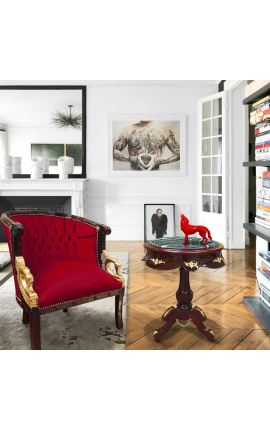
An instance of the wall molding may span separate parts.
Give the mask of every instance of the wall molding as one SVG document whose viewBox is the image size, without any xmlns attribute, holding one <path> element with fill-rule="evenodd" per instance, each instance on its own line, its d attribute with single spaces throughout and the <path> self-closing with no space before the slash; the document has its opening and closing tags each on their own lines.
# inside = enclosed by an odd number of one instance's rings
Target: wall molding
<svg viewBox="0 0 270 430">
<path fill-rule="evenodd" d="M 121 199 L 140 200 L 147 200 L 145 199 L 152 200 L 156 200 L 158 204 L 161 200 L 170 200 L 174 199 L 181 200 L 196 200 L 196 196 L 182 196 L 176 195 L 168 196 L 160 196 L 157 198 L 149 195 L 143 196 L 116 195 L 116 196 L 111 195 L 107 196 L 91 196 L 87 195 L 87 200 L 99 200 L 97 199 L 104 200 L 113 199 L 117 200 Z"/>
<path fill-rule="evenodd" d="M 121 86 L 166 86 L 189 87 L 205 87 L 218 86 L 220 80 L 78 80 L 64 81 L 56 80 L 58 81 L 53 81 L 53 85 L 63 85 L 63 81 L 65 85 L 85 85 L 91 87 L 96 87 Z M 52 81 L 31 81 L 30 85 L 28 81 L 0 81 L 0 85 L 25 85 L 29 86 L 44 85 L 52 85 Z"/>
</svg>

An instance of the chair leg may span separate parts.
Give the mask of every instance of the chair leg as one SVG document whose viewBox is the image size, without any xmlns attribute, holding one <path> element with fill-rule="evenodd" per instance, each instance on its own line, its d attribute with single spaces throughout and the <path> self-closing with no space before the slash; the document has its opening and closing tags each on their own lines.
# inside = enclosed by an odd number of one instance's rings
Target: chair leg
<svg viewBox="0 0 270 430">
<path fill-rule="evenodd" d="M 28 324 L 29 322 L 29 313 L 25 311 L 23 311 L 23 315 L 22 320 L 23 324 Z"/>
<path fill-rule="evenodd" d="M 123 289 L 120 294 L 115 296 L 115 319 L 116 327 L 119 329 L 123 327 L 122 314 L 122 307 L 123 303 L 124 289 Z"/>
<path fill-rule="evenodd" d="M 64 311 L 65 313 L 68 312 L 68 309 L 63 309 L 63 313 Z"/>
<path fill-rule="evenodd" d="M 29 315 L 30 325 L 31 349 L 34 350 L 41 350 L 40 331 L 40 316 L 39 311 L 36 307 L 32 310 L 32 314 Z"/>
</svg>

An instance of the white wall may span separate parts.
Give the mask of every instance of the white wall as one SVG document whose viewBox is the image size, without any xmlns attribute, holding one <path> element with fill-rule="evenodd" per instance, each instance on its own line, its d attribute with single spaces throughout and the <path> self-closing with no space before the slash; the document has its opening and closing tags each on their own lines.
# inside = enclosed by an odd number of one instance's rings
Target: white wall
<svg viewBox="0 0 270 430">
<path fill-rule="evenodd" d="M 107 240 L 143 240 L 144 220 L 144 203 L 174 203 L 176 207 L 176 234 L 180 235 L 180 212 L 186 213 L 192 223 L 196 223 L 196 200 L 197 160 L 196 153 L 197 125 L 197 99 L 205 97 L 218 91 L 217 85 L 210 85 L 204 81 L 193 86 L 189 82 L 188 86 L 178 85 L 95 85 L 87 87 L 87 173 L 90 178 L 87 195 L 87 217 L 109 225 L 112 229 L 112 233 Z M 119 177 L 109 176 L 108 168 L 109 164 L 109 115 L 146 114 L 173 115 L 182 114 L 186 115 L 187 123 L 187 177 L 136 178 L 132 177 Z"/>
</svg>

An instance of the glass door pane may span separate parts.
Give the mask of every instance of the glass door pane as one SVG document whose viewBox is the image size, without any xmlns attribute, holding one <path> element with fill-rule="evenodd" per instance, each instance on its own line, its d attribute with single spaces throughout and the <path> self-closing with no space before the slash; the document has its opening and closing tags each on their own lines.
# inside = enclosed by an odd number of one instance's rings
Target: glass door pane
<svg viewBox="0 0 270 430">
<path fill-rule="evenodd" d="M 222 126 L 223 122 L 222 118 L 222 97 L 218 97 L 203 103 L 202 104 L 202 125 L 201 148 L 201 174 L 202 212 L 210 212 L 218 214 L 222 214 L 222 192 L 223 194 L 222 183 L 223 179 L 222 174 L 223 152 L 222 148 L 223 138 L 223 131 Z"/>
<path fill-rule="evenodd" d="M 204 103 L 203 104 L 203 113 L 202 118 L 205 119 L 211 118 L 211 101 L 209 101 Z"/>
</svg>

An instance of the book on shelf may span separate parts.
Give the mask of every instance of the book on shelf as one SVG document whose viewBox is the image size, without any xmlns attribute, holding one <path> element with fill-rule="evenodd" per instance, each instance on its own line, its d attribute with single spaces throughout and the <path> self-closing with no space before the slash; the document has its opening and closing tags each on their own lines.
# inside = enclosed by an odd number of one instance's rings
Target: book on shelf
<svg viewBox="0 0 270 430">
<path fill-rule="evenodd" d="M 267 304 L 270 308 L 270 295 L 269 291 L 265 289 L 264 285 L 261 282 L 259 285 L 260 297 L 266 305 Z"/>
<path fill-rule="evenodd" d="M 263 108 L 265 105 L 269 104 L 270 100 L 270 96 L 269 95 L 252 104 L 252 109 L 250 110 L 255 111 L 257 109 Z"/>
<path fill-rule="evenodd" d="M 259 166 L 257 166 L 256 171 L 256 202 L 260 197 L 261 201 L 264 197 L 264 193 L 263 192 L 264 188 L 263 183 L 264 185 L 263 179 L 264 181 L 263 172 L 265 171 L 265 167 Z M 267 179 L 266 177 L 265 179 Z"/>
<path fill-rule="evenodd" d="M 270 277 L 270 269 L 269 262 L 265 261 L 262 258 L 261 260 L 260 267 L 262 271 L 266 274 L 267 277 Z"/>
<path fill-rule="evenodd" d="M 270 251 L 259 251 L 259 256 L 263 258 L 265 260 L 269 262 L 270 262 Z"/>
<path fill-rule="evenodd" d="M 270 308 L 270 303 L 261 295 L 260 294 L 260 298 L 264 303 L 265 304 Z"/>
<path fill-rule="evenodd" d="M 257 216 L 255 216 L 255 224 L 259 225 L 260 226 L 264 227 L 270 230 L 270 219 L 267 221 L 265 221 Z"/>
<path fill-rule="evenodd" d="M 250 113 L 250 123 L 251 125 L 255 125 L 270 118 L 270 105 L 268 102 L 264 107 L 257 109 L 254 111 Z"/>
<path fill-rule="evenodd" d="M 258 280 L 259 286 L 260 296 L 264 298 L 269 304 L 270 306 L 270 291 L 268 287 L 267 289 L 265 282 L 263 280 L 261 281 Z"/>
<path fill-rule="evenodd" d="M 270 172 L 268 171 L 262 171 L 261 174 L 263 179 L 268 180 L 270 180 Z"/>
<path fill-rule="evenodd" d="M 268 225 L 270 222 L 270 220 L 261 216 L 261 215 L 256 214 L 256 218 L 258 221 L 266 223 Z"/>
<path fill-rule="evenodd" d="M 257 207 L 257 210 L 256 217 L 263 217 L 265 219 L 270 220 L 270 213 L 266 212 L 264 209 L 260 209 L 260 207 Z"/>
<path fill-rule="evenodd" d="M 270 200 L 266 199 L 267 198 L 262 198 L 258 197 L 257 204 L 257 208 L 260 208 L 261 211 L 262 209 L 270 212 Z M 268 217 L 267 218 L 268 220 Z"/>
<path fill-rule="evenodd" d="M 270 280 L 270 274 L 266 269 L 262 269 L 259 267 L 258 266 L 257 270 L 260 274 L 266 278 L 269 283 Z"/>
<path fill-rule="evenodd" d="M 270 159 L 270 141 L 263 144 L 259 144 L 255 145 L 255 159 L 256 161 L 260 160 L 264 160 L 265 161 Z"/>
<path fill-rule="evenodd" d="M 263 144 L 268 141 L 270 141 L 270 131 L 265 131 L 267 132 L 264 132 L 258 135 L 255 135 L 255 145 L 262 144 Z"/>
<path fill-rule="evenodd" d="M 265 260 L 264 258 L 260 257 L 258 261 L 258 268 L 257 268 L 260 273 L 263 274 L 268 278 L 270 278 L 270 265 L 269 261 Z M 270 289 L 270 283 L 269 285 L 269 291 Z"/>
<path fill-rule="evenodd" d="M 260 134 L 268 132 L 270 129 L 270 120 L 267 120 L 260 123 L 258 123 L 255 127 L 255 136 L 260 135 Z"/>
<path fill-rule="evenodd" d="M 270 295 L 270 282 L 268 278 L 262 274 L 260 272 L 258 268 L 257 271 L 257 279 L 259 286 L 262 284 L 266 292 Z"/>
<path fill-rule="evenodd" d="M 245 98 L 249 97 L 250 96 L 265 86 L 270 83 L 270 80 L 253 80 L 250 84 L 245 87 Z"/>
<path fill-rule="evenodd" d="M 264 141 L 263 142 L 255 143 L 255 150 L 268 147 L 270 146 L 270 139 Z"/>
<path fill-rule="evenodd" d="M 259 282 L 259 286 L 265 293 L 269 298 L 270 300 L 270 291 L 265 285 L 263 282 Z"/>
<path fill-rule="evenodd" d="M 260 191 L 258 195 L 259 196 L 261 195 L 262 197 L 267 199 L 270 200 L 270 172 L 266 171 L 263 171 L 261 174 L 260 178 L 257 179 L 261 179 L 260 187 Z"/>
</svg>

